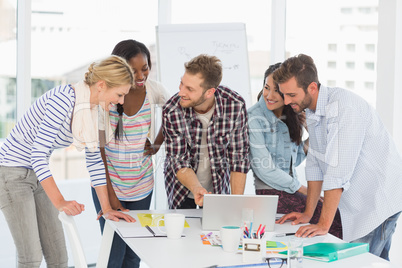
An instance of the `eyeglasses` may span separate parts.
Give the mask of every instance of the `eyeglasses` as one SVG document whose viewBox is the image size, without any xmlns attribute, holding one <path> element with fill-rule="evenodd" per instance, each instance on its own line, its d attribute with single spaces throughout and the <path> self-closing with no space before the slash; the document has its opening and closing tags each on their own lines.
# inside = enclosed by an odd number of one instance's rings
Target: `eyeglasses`
<svg viewBox="0 0 402 268">
<path fill-rule="evenodd" d="M 286 264 L 287 262 L 287 258 L 273 257 L 268 257 L 270 258 L 266 258 L 265 260 L 270 268 L 281 268 L 285 262 Z"/>
</svg>

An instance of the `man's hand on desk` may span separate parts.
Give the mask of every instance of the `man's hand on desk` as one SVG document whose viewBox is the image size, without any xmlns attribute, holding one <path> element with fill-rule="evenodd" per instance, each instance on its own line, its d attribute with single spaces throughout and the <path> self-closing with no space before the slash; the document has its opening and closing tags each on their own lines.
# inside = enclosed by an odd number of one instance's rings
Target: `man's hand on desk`
<svg viewBox="0 0 402 268">
<path fill-rule="evenodd" d="M 325 235 L 328 233 L 329 229 L 329 228 L 326 227 L 321 225 L 319 223 L 317 224 L 313 224 L 302 226 L 299 228 L 295 235 L 295 236 L 304 238 L 308 237 L 310 238 L 319 235 Z"/>
<path fill-rule="evenodd" d="M 196 186 L 192 191 L 192 192 L 194 196 L 194 200 L 197 206 L 203 206 L 203 202 L 204 194 L 208 194 L 207 190 L 201 186 Z"/>
<path fill-rule="evenodd" d="M 98 219 L 103 215 L 107 219 L 115 221 L 119 221 L 119 219 L 122 219 L 128 222 L 132 222 L 133 223 L 137 221 L 131 216 L 127 214 L 123 213 L 119 211 L 114 210 L 110 209 L 112 210 L 109 210 L 104 213 L 103 214 L 102 210 L 98 213 L 97 219 Z"/>
<path fill-rule="evenodd" d="M 276 221 L 276 223 L 281 224 L 288 220 L 292 221 L 292 225 L 300 224 L 305 223 L 309 223 L 310 219 L 311 221 L 311 216 L 309 216 L 304 213 L 295 212 L 291 212 L 291 213 L 285 215 Z"/>
<path fill-rule="evenodd" d="M 295 234 L 295 236 L 304 238 L 307 237 L 313 237 L 317 235 L 324 235 L 328 233 L 329 229 L 329 228 L 319 223 L 317 224 L 312 224 L 301 226 Z M 278 220 L 277 219 L 276 223 L 281 224 L 288 220 L 292 221 L 292 225 L 307 223 L 311 220 L 311 216 L 308 215 L 304 213 L 294 212 L 289 213 L 283 216 Z"/>
</svg>

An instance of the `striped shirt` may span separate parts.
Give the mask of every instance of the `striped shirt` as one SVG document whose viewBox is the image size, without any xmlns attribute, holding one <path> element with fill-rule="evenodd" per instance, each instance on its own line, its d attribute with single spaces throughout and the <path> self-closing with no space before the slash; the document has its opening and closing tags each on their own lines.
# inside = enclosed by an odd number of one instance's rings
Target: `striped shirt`
<svg viewBox="0 0 402 268">
<path fill-rule="evenodd" d="M 71 118 L 75 102 L 75 93 L 70 84 L 63 86 L 59 86 L 48 91 L 36 100 L 29 109 L 17 123 L 0 149 L 0 166 L 24 167 L 29 169 L 33 169 L 40 182 L 52 176 L 49 166 L 49 159 L 52 153 L 55 149 L 64 148 L 70 146 L 73 141 L 73 136 L 71 130 Z M 104 165 L 99 150 L 91 153 L 86 149 L 86 158 L 87 168 L 91 177 L 92 186 L 106 185 Z"/>
<path fill-rule="evenodd" d="M 249 152 L 249 143 L 247 117 L 247 113 L 244 100 L 239 94 L 223 86 L 218 86 L 215 92 L 215 110 L 208 127 L 207 132 L 207 141 L 211 170 L 213 187 L 214 193 L 221 194 L 230 193 L 230 172 L 236 172 L 247 173 L 250 165 L 248 156 Z M 176 94 L 166 103 L 163 109 L 162 123 L 164 138 L 166 149 L 166 156 L 164 169 L 165 177 L 165 186 L 167 193 L 169 208 L 176 208 L 180 206 L 190 192 L 185 186 L 180 183 L 176 177 L 177 172 L 183 168 L 192 168 L 196 174 L 198 168 L 201 143 L 203 130 L 201 121 L 197 117 L 193 108 L 182 108 L 179 102 L 181 97 Z"/>
<path fill-rule="evenodd" d="M 307 109 L 306 114 L 310 141 L 306 164 L 306 178 L 310 181 L 323 181 L 323 191 L 344 188 L 339 205 L 342 222 L 344 240 L 351 241 L 365 236 L 381 224 L 389 217 L 402 210 L 402 160 L 391 137 L 376 112 L 365 100 L 349 91 L 338 88 L 327 88 L 321 85 L 315 111 Z"/>
<path fill-rule="evenodd" d="M 137 201 L 146 198 L 152 191 L 154 183 L 153 177 L 152 158 L 150 155 L 144 157 L 144 147 L 150 127 L 151 121 L 151 106 L 147 94 L 143 104 L 139 111 L 134 116 L 129 116 L 123 113 L 123 119 L 124 132 L 120 140 L 117 140 L 113 137 L 111 141 L 106 145 L 105 150 L 109 174 L 115 193 L 119 200 L 126 201 Z M 119 118 L 118 112 L 114 109 L 109 112 L 112 129 L 115 131 Z"/>
</svg>

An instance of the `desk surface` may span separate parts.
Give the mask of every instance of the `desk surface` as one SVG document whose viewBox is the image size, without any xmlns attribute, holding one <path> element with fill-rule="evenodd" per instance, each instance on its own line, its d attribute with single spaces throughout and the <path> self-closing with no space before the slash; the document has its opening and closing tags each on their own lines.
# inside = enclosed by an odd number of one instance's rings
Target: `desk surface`
<svg viewBox="0 0 402 268">
<path fill-rule="evenodd" d="M 186 237 L 176 240 L 172 240 L 165 238 L 123 238 L 125 241 L 149 267 L 208 267 L 218 265 L 235 265 L 243 264 L 241 253 L 226 253 L 219 247 L 215 247 L 202 244 L 200 237 L 202 231 L 200 218 L 190 218 L 186 217 L 186 221 L 190 224 L 190 228 L 183 229 Z M 314 268 L 331 267 L 354 268 L 360 268 L 389 267 L 396 268 L 401 266 L 392 264 L 370 253 L 365 253 L 360 255 L 337 261 L 331 263 L 327 263 L 304 259 L 304 267 Z M 104 254 L 105 251 L 110 251 L 111 240 L 113 236 L 113 232 L 120 227 L 129 226 L 139 226 L 140 224 L 138 220 L 137 213 L 157 213 L 174 212 L 171 210 L 159 211 L 133 211 L 127 212 L 138 221 L 135 223 L 128 223 L 123 221 L 115 222 L 107 220 L 102 241 L 101 252 L 97 267 L 106 267 L 105 262 L 107 262 L 108 254 Z M 282 225 L 275 225 L 275 232 L 271 233 L 266 233 L 268 240 L 287 242 L 287 237 L 281 238 L 273 237 L 275 233 L 295 232 L 300 226 L 292 226 L 289 222 Z M 321 242 L 340 242 L 341 240 L 331 235 L 303 239 L 305 245 Z M 174 210 L 189 216 L 201 216 L 200 210 Z"/>
</svg>

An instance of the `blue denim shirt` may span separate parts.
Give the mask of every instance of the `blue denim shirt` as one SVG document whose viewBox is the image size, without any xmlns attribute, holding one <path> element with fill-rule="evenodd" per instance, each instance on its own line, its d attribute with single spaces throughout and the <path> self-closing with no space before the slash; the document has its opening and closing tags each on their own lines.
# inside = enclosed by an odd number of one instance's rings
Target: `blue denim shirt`
<svg viewBox="0 0 402 268">
<path fill-rule="evenodd" d="M 304 160 L 306 156 L 303 149 L 303 143 L 297 145 L 291 141 L 288 128 L 284 122 L 275 116 L 273 112 L 267 108 L 263 96 L 259 101 L 248 110 L 249 120 L 250 155 L 251 167 L 254 173 L 256 189 L 258 189 L 258 179 L 273 188 L 281 191 L 285 191 L 289 193 L 294 193 L 301 187 L 301 183 L 297 178 L 295 167 L 299 165 Z M 293 176 L 289 175 L 291 169 Z"/>
</svg>

